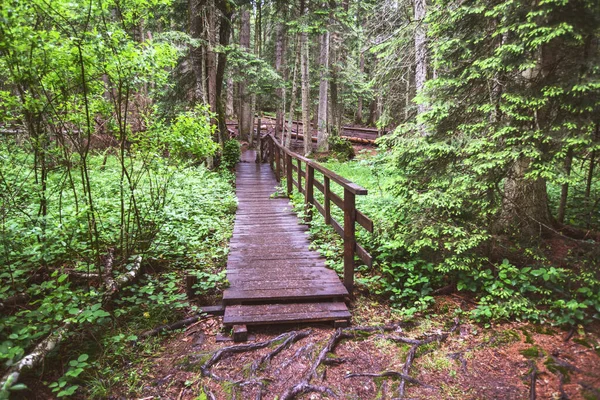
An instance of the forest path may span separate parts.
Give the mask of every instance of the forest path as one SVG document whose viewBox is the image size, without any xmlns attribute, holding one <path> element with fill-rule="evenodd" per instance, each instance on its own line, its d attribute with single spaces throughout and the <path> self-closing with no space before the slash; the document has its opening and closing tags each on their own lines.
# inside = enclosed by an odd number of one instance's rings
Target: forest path
<svg viewBox="0 0 600 400">
<path fill-rule="evenodd" d="M 325 321 L 349 321 L 350 314 L 343 299 L 349 294 L 334 270 L 326 267 L 324 258 L 315 251 L 309 250 L 308 227 L 302 224 L 291 208 L 288 198 L 274 196 L 278 183 L 269 165 L 255 163 L 256 151 L 248 150 L 242 154 L 242 160 L 236 167 L 236 194 L 239 201 L 227 265 L 227 278 L 231 286 L 224 291 L 223 300 L 226 307 L 223 322 L 225 326 Z"/>
</svg>

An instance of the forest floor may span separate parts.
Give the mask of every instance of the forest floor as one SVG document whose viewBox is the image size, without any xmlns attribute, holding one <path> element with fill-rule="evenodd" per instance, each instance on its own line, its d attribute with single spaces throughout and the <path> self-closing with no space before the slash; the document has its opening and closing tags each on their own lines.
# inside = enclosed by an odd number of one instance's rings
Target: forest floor
<svg viewBox="0 0 600 400">
<path fill-rule="evenodd" d="M 379 374 L 386 371 L 402 372 L 411 346 L 397 339 L 438 339 L 417 347 L 408 373 L 413 380 L 406 384 L 405 398 L 422 399 L 600 399 L 600 328 L 577 329 L 567 332 L 554 327 L 514 322 L 494 325 L 488 328 L 455 319 L 455 309 L 469 310 L 468 300 L 450 296 L 439 296 L 436 307 L 428 314 L 403 322 L 390 307 L 367 294 L 359 294 L 352 306 L 353 326 L 388 326 L 388 330 L 371 331 L 346 329 L 334 330 L 331 325 L 269 326 L 250 329 L 251 341 L 241 345 L 231 342 L 215 342 L 222 328 L 220 317 L 208 317 L 180 332 L 164 338 L 153 355 L 132 366 L 140 377 L 136 398 L 153 399 L 284 399 L 284 393 L 306 379 L 312 370 L 316 372 L 308 383 L 331 390 L 340 399 L 386 399 L 399 398 L 400 376 L 378 377 L 353 377 L 348 375 L 366 373 Z M 318 359 L 324 347 L 331 343 L 332 336 L 344 332 L 350 337 L 339 341 L 319 364 Z M 295 397 L 305 399 L 335 398 L 315 391 Z M 289 336 L 277 337 L 287 332 L 308 332 L 307 336 L 284 342 Z M 211 357 L 221 349 L 232 349 L 240 353 L 226 353 L 212 365 Z M 121 395 L 114 387 L 112 399 L 131 398 L 128 394 Z M 269 363 L 264 360 L 266 355 L 274 355 Z M 269 345 L 260 349 L 253 349 L 269 341 Z"/>
</svg>

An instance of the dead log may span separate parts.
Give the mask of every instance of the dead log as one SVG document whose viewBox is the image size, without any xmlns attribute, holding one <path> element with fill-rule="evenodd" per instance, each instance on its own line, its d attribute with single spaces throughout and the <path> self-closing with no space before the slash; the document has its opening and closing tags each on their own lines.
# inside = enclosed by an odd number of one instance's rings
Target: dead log
<svg viewBox="0 0 600 400">
<path fill-rule="evenodd" d="M 116 278 L 112 278 L 112 273 L 106 273 L 104 278 L 106 290 L 103 297 L 104 297 L 103 303 L 105 304 L 110 302 L 112 298 L 120 289 L 136 280 L 139 276 L 141 270 L 142 256 L 137 256 L 134 261 L 132 269 Z M 111 272 L 112 270 L 112 264 L 111 266 Z"/>
</svg>

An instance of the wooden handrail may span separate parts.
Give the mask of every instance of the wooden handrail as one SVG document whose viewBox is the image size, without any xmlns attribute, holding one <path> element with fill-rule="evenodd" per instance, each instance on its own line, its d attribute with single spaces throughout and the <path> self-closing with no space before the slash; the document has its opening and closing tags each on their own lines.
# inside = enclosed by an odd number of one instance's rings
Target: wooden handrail
<svg viewBox="0 0 600 400">
<path fill-rule="evenodd" d="M 367 266 L 372 266 L 372 257 L 361 245 L 356 242 L 356 223 L 360 225 L 369 232 L 373 233 L 373 221 L 356 208 L 355 195 L 367 195 L 367 190 L 317 163 L 282 146 L 275 137 L 269 134 L 259 138 L 259 146 L 257 158 L 257 162 L 268 162 L 275 173 L 278 183 L 284 175 L 287 182 L 287 194 L 291 196 L 294 186 L 304 195 L 307 208 L 306 220 L 310 221 L 312 217 L 312 206 L 320 212 L 325 219 L 325 223 L 331 225 L 334 229 L 344 240 L 344 284 L 348 291 L 352 295 L 354 283 L 354 259 L 355 253 Z M 331 216 L 331 207 L 332 203 L 344 212 L 343 226 Z M 331 183 L 335 183 L 344 189 L 344 194 L 341 198 L 330 189 Z M 320 204 L 314 195 L 315 188 L 324 195 L 324 204 Z M 315 177 L 315 170 L 323 174 L 323 182 L 318 181 Z M 296 159 L 296 166 L 292 161 Z M 294 180 L 294 171 L 297 175 Z M 304 163 L 305 169 L 301 169 Z"/>
</svg>

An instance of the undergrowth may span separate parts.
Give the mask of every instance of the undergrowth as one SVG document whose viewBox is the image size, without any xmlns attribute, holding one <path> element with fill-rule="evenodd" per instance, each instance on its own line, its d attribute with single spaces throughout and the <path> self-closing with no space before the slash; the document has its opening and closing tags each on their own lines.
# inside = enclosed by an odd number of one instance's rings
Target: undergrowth
<svg viewBox="0 0 600 400">
<path fill-rule="evenodd" d="M 463 292 L 477 300 L 477 306 L 468 314 L 473 320 L 488 324 L 494 321 L 515 319 L 569 326 L 585 323 L 600 317 L 600 285 L 596 276 L 598 267 L 597 261 L 588 251 L 571 257 L 572 268 L 559 267 L 553 264 L 538 243 L 512 243 L 510 251 L 497 261 L 482 254 L 481 244 L 491 242 L 484 233 L 464 237 L 462 231 L 438 232 L 434 230 L 421 232 L 419 238 L 415 238 L 408 223 L 416 217 L 418 210 L 407 207 L 408 202 L 393 185 L 397 182 L 397 170 L 390 168 L 384 156 L 363 156 L 354 161 L 325 163 L 326 167 L 369 190 L 368 196 L 356 196 L 357 208 L 374 221 L 375 231 L 372 235 L 361 228 L 357 228 L 357 241 L 374 257 L 373 268 L 368 268 L 356 257 L 356 282 L 366 290 L 386 297 L 407 317 L 426 310 L 435 302 L 435 290 Z M 311 230 L 314 247 L 328 258 L 328 262 L 338 273 L 342 273 L 342 240 L 324 221 L 319 212 L 314 209 Z M 296 193 L 293 200 L 297 210 L 304 214 L 303 197 Z M 341 211 L 332 204 L 332 216 L 343 223 Z M 442 246 L 446 245 L 446 251 L 431 251 L 431 245 L 436 242 Z M 341 196 L 343 191 L 332 183 L 332 190 Z M 322 203 L 322 194 L 315 190 L 317 199 Z M 443 236 L 447 243 L 439 242 Z M 315 179 L 323 180 L 317 173 Z M 551 195 L 558 192 L 550 190 Z"/>
</svg>

